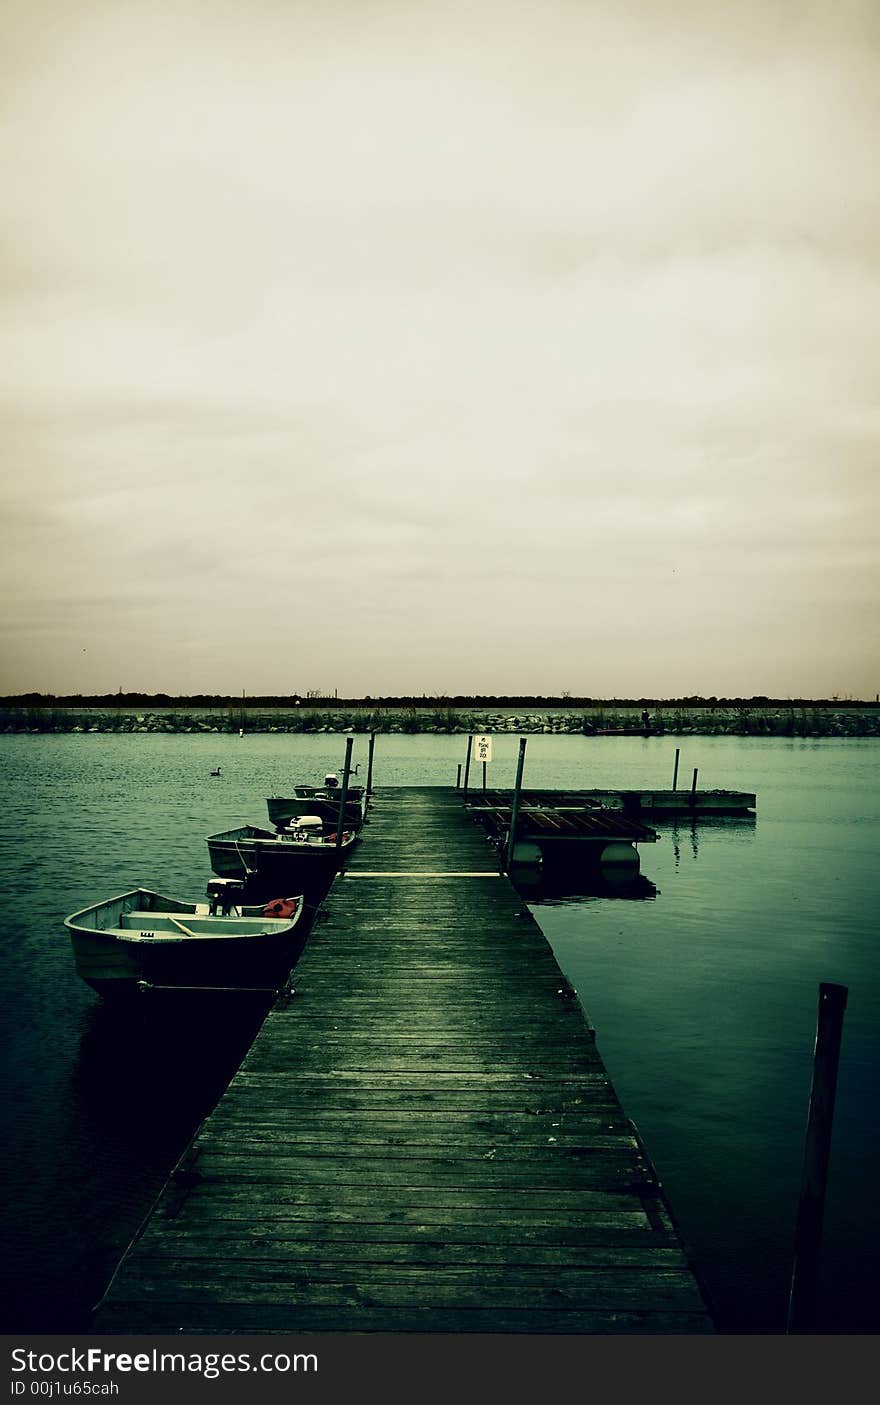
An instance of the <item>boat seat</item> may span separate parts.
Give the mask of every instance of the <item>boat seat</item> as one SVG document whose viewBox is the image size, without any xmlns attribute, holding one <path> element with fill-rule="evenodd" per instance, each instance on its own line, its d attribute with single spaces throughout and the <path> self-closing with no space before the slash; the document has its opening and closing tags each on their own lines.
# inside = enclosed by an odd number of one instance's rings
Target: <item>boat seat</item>
<svg viewBox="0 0 880 1405">
<path fill-rule="evenodd" d="M 279 920 L 262 917 L 238 917 L 218 915 L 209 916 L 191 916 L 181 917 L 181 922 L 195 934 L 208 936 L 218 934 L 244 933 L 266 931 L 279 924 Z"/>
<path fill-rule="evenodd" d="M 289 919 L 268 918 L 262 915 L 232 918 L 199 913 L 180 913 L 178 920 L 182 926 L 188 928 L 194 936 L 230 935 L 236 932 L 243 934 L 251 932 L 271 931 L 288 924 Z M 118 927 L 123 931 L 158 932 L 181 935 L 181 928 L 169 914 L 135 911 L 122 913 Z"/>
<path fill-rule="evenodd" d="M 119 925 L 121 929 L 129 931 L 154 931 L 173 932 L 178 930 L 169 916 L 165 914 L 134 910 L 122 913 L 120 918 Z"/>
</svg>

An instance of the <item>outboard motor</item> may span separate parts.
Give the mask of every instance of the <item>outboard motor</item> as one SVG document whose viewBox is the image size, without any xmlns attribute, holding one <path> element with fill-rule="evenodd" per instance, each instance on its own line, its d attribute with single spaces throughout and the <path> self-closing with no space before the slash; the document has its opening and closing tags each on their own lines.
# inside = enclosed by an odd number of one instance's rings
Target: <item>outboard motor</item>
<svg viewBox="0 0 880 1405">
<path fill-rule="evenodd" d="M 337 774 L 333 773 L 326 773 L 324 779 L 324 789 L 334 789 L 339 787 L 339 778 Z"/>
<path fill-rule="evenodd" d="M 291 837 L 297 840 L 320 839 L 323 833 L 324 823 L 320 816 L 305 815 L 298 818 L 295 823 L 291 824 L 290 831 Z"/>
<path fill-rule="evenodd" d="M 209 901 L 209 915 L 214 916 L 218 915 L 227 916 L 231 915 L 232 909 L 241 905 L 244 895 L 244 884 L 242 880 L 230 878 L 212 878 L 207 885 L 207 894 Z"/>
</svg>

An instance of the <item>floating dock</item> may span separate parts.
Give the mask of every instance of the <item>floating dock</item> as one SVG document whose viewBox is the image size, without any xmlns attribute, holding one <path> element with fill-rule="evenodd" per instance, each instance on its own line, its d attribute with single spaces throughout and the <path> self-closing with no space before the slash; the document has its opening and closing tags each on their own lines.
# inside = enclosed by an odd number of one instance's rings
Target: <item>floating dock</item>
<svg viewBox="0 0 880 1405">
<path fill-rule="evenodd" d="M 105 1333 L 206 1334 L 377 1333 L 712 1334 L 712 1319 L 638 1131 L 621 1109 L 578 997 L 561 972 L 548 943 L 508 878 L 497 870 L 497 854 L 454 787 L 376 789 L 361 840 L 346 872 L 335 879 L 292 977 L 293 993 L 278 998 L 235 1078 L 193 1140 L 94 1314 L 92 1330 Z"/>
<path fill-rule="evenodd" d="M 657 832 L 626 813 L 600 807 L 576 806 L 547 806 L 534 803 L 520 803 L 516 816 L 516 840 L 512 853 L 512 862 L 515 873 L 523 866 L 540 862 L 547 870 L 564 868 L 575 871 L 625 862 L 638 866 L 639 857 L 635 844 L 657 842 Z M 513 818 L 512 804 L 477 803 L 469 807 L 500 847 L 505 847 Z"/>
<path fill-rule="evenodd" d="M 619 790 L 599 789 L 557 790 L 523 788 L 520 793 L 520 814 L 529 809 L 578 813 L 587 813 L 598 808 L 623 812 L 628 815 L 724 815 L 747 814 L 756 810 L 756 793 L 720 790 L 671 790 L 639 789 Z M 511 806 L 513 790 L 484 790 L 471 787 L 466 794 L 466 801 L 471 807 L 500 809 Z"/>
<path fill-rule="evenodd" d="M 517 817 L 517 836 L 563 836 L 601 847 L 610 843 L 633 843 L 656 842 L 657 831 L 617 811 L 588 808 L 584 806 L 556 806 L 520 801 Z M 482 801 L 469 806 L 477 817 L 495 832 L 509 829 L 512 813 L 511 803 L 495 803 Z"/>
</svg>

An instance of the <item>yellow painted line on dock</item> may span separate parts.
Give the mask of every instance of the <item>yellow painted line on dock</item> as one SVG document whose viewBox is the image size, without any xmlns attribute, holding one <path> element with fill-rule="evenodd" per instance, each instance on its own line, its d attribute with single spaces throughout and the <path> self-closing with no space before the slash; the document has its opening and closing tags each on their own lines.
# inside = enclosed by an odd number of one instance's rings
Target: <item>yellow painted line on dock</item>
<svg viewBox="0 0 880 1405">
<path fill-rule="evenodd" d="M 435 870 L 393 870 L 361 871 L 347 870 L 340 875 L 344 878 L 445 878 L 453 877 L 500 878 L 504 876 L 498 871 Z"/>
</svg>

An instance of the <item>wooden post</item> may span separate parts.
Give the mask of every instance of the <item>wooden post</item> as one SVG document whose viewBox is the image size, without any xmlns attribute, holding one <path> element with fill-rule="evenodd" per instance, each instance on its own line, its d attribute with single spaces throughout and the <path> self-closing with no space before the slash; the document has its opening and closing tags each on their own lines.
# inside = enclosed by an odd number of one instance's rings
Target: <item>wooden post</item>
<svg viewBox="0 0 880 1405">
<path fill-rule="evenodd" d="M 345 815 L 345 808 L 348 790 L 351 757 L 354 741 L 354 737 L 347 737 L 346 742 L 346 750 L 338 818 L 335 845 L 337 851 L 341 846 Z"/>
<path fill-rule="evenodd" d="M 690 799 L 690 804 L 692 808 L 695 807 L 696 801 L 697 780 L 698 770 L 696 767 L 693 772 L 693 778 Z"/>
<path fill-rule="evenodd" d="M 675 748 L 675 757 L 672 787 L 672 791 L 675 792 L 676 790 L 679 764 L 680 748 Z"/>
<path fill-rule="evenodd" d="M 820 1250 L 826 1186 L 843 1019 L 848 993 L 847 986 L 822 982 L 819 986 L 816 1036 L 802 1179 L 795 1235 L 795 1245 L 787 1325 L 787 1334 L 811 1333 L 816 1330 L 816 1313 Z"/>
<path fill-rule="evenodd" d="M 483 760 L 482 765 L 482 790 L 485 791 L 487 787 L 487 762 Z"/>
<path fill-rule="evenodd" d="M 509 873 L 512 862 L 515 843 L 515 835 L 518 813 L 527 738 L 521 737 L 519 745 L 519 752 L 515 786 L 512 804 L 506 859 L 506 866 Z"/>
<path fill-rule="evenodd" d="M 465 764 L 463 788 L 465 796 L 467 795 L 468 785 L 473 736 L 469 734 L 468 738 Z"/>
<path fill-rule="evenodd" d="M 456 785 L 456 789 L 459 789 L 461 786 L 462 764 L 458 762 L 457 770 Z"/>
<path fill-rule="evenodd" d="M 375 740 L 375 732 L 371 732 L 368 747 L 368 769 L 366 785 L 366 796 L 368 797 L 372 792 L 372 781 L 373 759 Z"/>
</svg>

